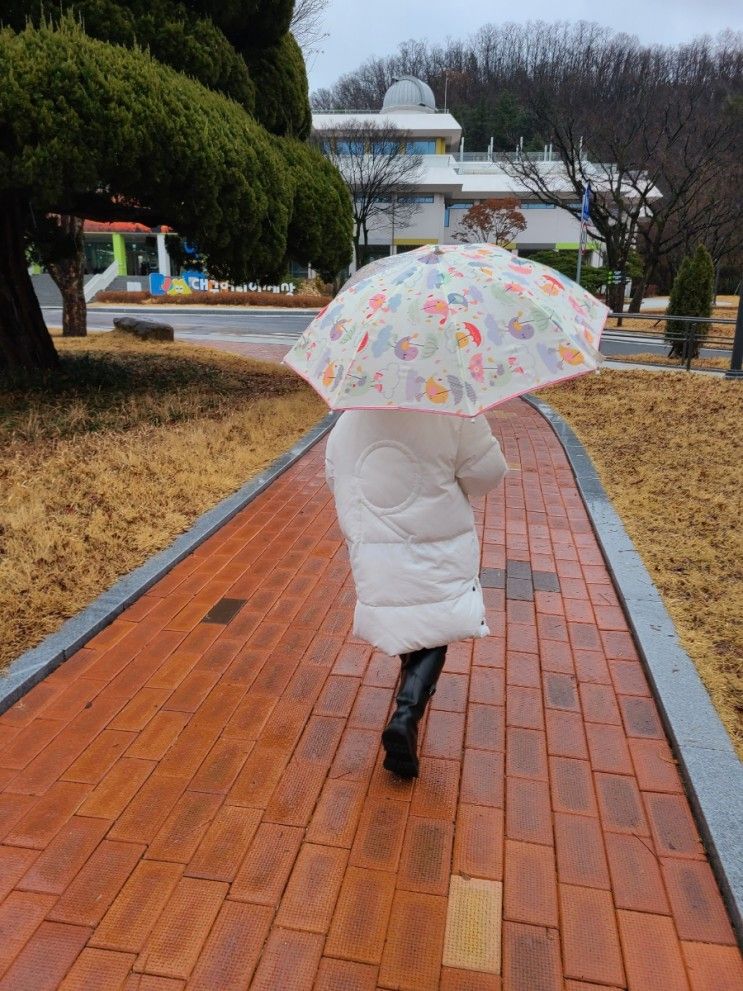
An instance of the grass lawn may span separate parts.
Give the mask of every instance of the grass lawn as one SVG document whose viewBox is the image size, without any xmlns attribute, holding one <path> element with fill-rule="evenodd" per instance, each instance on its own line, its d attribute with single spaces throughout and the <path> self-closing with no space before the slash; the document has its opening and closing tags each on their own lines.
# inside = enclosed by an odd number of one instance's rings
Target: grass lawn
<svg viewBox="0 0 743 991">
<path fill-rule="evenodd" d="M 741 527 L 743 479 L 741 408 L 743 389 L 740 383 L 715 377 L 642 371 L 601 371 L 539 394 L 567 419 L 589 451 L 604 484 L 665 601 L 685 647 L 694 662 L 738 750 L 743 757 L 743 535 Z"/>
<path fill-rule="evenodd" d="M 640 331 L 650 334 L 664 334 L 666 327 L 665 315 L 666 311 L 661 309 L 643 309 L 642 313 L 646 315 L 657 314 L 657 320 L 641 319 L 634 318 L 631 313 L 622 318 L 622 327 L 617 327 L 617 318 L 609 318 L 606 324 L 607 328 L 620 331 L 635 332 Z M 735 324 L 721 324 L 713 322 L 715 317 L 731 320 L 735 320 L 737 303 L 737 297 L 725 297 L 725 299 L 736 300 L 736 305 L 717 306 L 712 309 L 712 319 L 708 336 L 713 339 L 733 340 L 735 328 Z"/>
<path fill-rule="evenodd" d="M 677 359 L 654 353 L 638 353 L 638 354 L 610 356 L 612 359 L 623 362 L 632 362 L 646 364 L 656 364 L 674 367 L 680 371 L 685 371 L 685 365 Z M 727 370 L 730 366 L 731 357 L 699 357 L 692 360 L 692 368 Z"/>
<path fill-rule="evenodd" d="M 37 376 L 24 383 L 0 382 L 0 668 L 54 630 L 115 581 L 169 543 L 207 509 L 232 492 L 283 452 L 327 412 L 323 402 L 289 370 L 220 352 L 178 344 L 148 344 L 114 333 L 79 339 L 56 339 L 63 370 L 52 376 Z"/>
</svg>

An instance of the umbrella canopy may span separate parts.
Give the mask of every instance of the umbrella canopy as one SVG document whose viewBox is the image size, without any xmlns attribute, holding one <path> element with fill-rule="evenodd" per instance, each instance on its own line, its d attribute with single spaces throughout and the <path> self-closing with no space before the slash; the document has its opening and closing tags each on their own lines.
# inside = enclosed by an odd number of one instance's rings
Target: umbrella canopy
<svg viewBox="0 0 743 991">
<path fill-rule="evenodd" d="M 389 259 L 346 287 L 315 318 L 286 357 L 285 362 L 310 383 L 333 409 L 374 408 L 431 411 L 470 417 L 518 395 L 594 370 L 602 360 L 597 348 L 609 309 L 571 280 L 545 266 L 516 257 L 504 249 L 485 244 L 426 246 Z"/>
</svg>

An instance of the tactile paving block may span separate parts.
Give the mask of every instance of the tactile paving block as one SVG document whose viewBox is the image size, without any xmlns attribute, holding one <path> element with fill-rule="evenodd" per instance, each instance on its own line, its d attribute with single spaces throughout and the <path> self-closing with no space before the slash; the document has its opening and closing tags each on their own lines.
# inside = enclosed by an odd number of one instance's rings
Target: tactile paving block
<svg viewBox="0 0 743 991">
<path fill-rule="evenodd" d="M 445 897 L 402 891 L 398 891 L 395 896 L 379 976 L 379 983 L 385 987 L 405 988 L 411 991 L 425 991 L 438 986 L 447 910 Z"/>
<path fill-rule="evenodd" d="M 450 883 L 446 931 L 443 956 L 443 966 L 496 974 L 500 973 L 501 949 L 502 882 L 452 875 Z"/>
</svg>

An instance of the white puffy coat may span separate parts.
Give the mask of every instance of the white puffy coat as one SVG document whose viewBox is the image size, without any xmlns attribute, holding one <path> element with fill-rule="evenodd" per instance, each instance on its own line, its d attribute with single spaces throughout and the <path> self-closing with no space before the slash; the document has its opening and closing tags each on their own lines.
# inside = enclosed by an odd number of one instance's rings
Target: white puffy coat
<svg viewBox="0 0 743 991">
<path fill-rule="evenodd" d="M 480 549 L 468 496 L 482 496 L 501 482 L 508 467 L 484 417 L 469 419 L 419 412 L 354 410 L 343 413 L 330 435 L 327 447 L 326 477 L 334 494 L 340 526 L 348 544 L 357 597 L 354 633 L 390 655 L 489 634 L 479 579 Z"/>
</svg>

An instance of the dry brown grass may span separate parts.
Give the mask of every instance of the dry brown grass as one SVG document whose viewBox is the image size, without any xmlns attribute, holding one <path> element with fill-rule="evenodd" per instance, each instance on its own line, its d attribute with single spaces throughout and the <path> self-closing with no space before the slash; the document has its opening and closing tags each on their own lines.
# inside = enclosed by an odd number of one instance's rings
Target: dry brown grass
<svg viewBox="0 0 743 991">
<path fill-rule="evenodd" d="M 638 353 L 640 354 L 610 356 L 609 360 L 614 360 L 625 362 L 671 366 L 680 371 L 685 371 L 685 365 L 678 360 L 667 356 L 653 353 Z M 692 360 L 692 368 L 714 369 L 727 370 L 730 366 L 730 358 L 718 357 L 698 357 Z"/>
<path fill-rule="evenodd" d="M 618 327 L 616 318 L 609 318 L 605 327 L 615 330 L 636 332 L 641 330 L 646 333 L 665 334 L 665 310 L 659 309 L 643 309 L 642 313 L 648 315 L 652 314 L 657 315 L 657 320 L 636 319 L 630 314 L 622 318 L 622 326 Z M 733 339 L 735 328 L 734 324 L 720 324 L 713 321 L 710 326 L 708 337 L 713 339 L 720 338 L 728 341 Z M 735 308 L 717 306 L 712 309 L 712 318 L 735 319 Z"/>
<path fill-rule="evenodd" d="M 569 421 L 593 458 L 603 482 L 664 599 L 684 645 L 693 660 L 739 752 L 743 756 L 743 542 L 741 527 L 743 481 L 740 410 L 743 393 L 740 383 L 719 378 L 634 371 L 604 371 L 543 392 L 544 399 Z"/>
<path fill-rule="evenodd" d="M 114 333 L 78 340 L 56 340 L 63 359 L 62 374 L 9 388 L 0 384 L 0 667 L 56 629 L 122 575 L 170 543 L 203 512 L 274 460 L 327 411 L 321 400 L 288 370 L 224 353 L 176 344 L 147 344 Z"/>
</svg>

